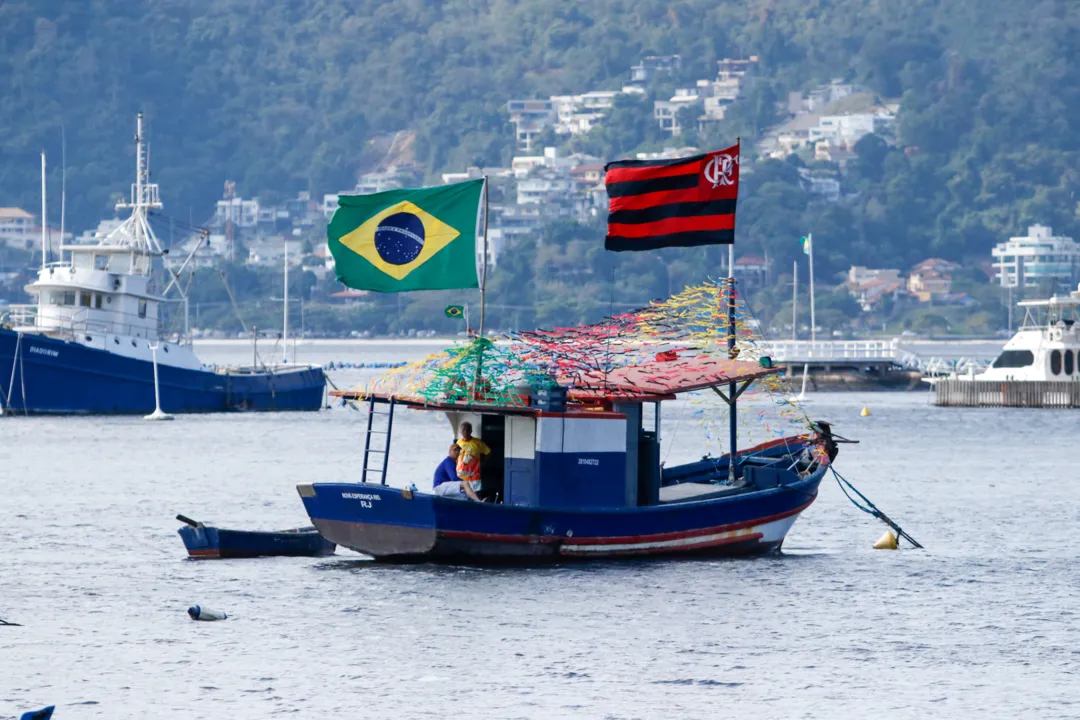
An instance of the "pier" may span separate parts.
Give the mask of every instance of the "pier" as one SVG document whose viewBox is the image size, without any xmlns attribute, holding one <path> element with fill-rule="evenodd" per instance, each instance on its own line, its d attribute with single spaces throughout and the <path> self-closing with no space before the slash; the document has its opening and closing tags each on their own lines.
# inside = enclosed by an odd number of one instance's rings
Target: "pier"
<svg viewBox="0 0 1080 720">
<path fill-rule="evenodd" d="M 946 407 L 1017 407 L 1040 408 L 1080 408 L 1080 382 L 1073 381 L 1053 382 L 1025 381 L 980 381 L 955 378 L 943 378 L 934 382 L 934 405 Z"/>
<path fill-rule="evenodd" d="M 781 341 L 769 343 L 773 359 L 794 384 L 798 384 L 804 372 L 807 376 L 807 386 L 810 391 L 833 390 L 855 390 L 862 391 L 885 390 L 921 390 L 921 372 L 916 368 L 906 366 L 898 339 L 886 340 L 838 341 Z"/>
</svg>

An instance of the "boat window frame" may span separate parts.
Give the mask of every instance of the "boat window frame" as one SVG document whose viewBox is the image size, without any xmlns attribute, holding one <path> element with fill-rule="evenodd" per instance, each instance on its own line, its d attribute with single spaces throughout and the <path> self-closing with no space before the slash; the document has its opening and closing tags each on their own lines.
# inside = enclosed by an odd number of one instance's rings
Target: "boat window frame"
<svg viewBox="0 0 1080 720">
<path fill-rule="evenodd" d="M 1034 364 L 1035 360 L 1034 353 L 1030 350 L 1023 349 L 1021 350 L 1003 350 L 999 356 L 992 363 L 992 368 L 1015 369 L 1030 367 Z M 1019 358 L 1025 358 L 1024 362 L 1020 363 Z"/>
<path fill-rule="evenodd" d="M 148 304 L 145 299 L 140 299 L 138 302 L 138 317 L 141 319 L 145 319 L 147 316 L 147 308 Z"/>
<path fill-rule="evenodd" d="M 1052 375 L 1057 376 L 1061 374 L 1062 368 L 1062 352 L 1058 349 L 1053 349 L 1049 354 L 1049 366 Z"/>
<path fill-rule="evenodd" d="M 1074 374 L 1076 367 L 1074 363 L 1074 356 L 1072 352 L 1067 349 L 1063 351 L 1064 353 L 1064 370 L 1065 374 L 1070 376 Z M 1079 350 L 1077 354 L 1080 354 Z"/>
</svg>

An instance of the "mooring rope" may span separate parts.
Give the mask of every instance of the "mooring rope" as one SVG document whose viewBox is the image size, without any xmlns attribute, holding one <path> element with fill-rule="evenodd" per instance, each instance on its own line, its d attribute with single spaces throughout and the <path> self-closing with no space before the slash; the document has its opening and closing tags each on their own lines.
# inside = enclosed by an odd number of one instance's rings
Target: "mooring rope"
<svg viewBox="0 0 1080 720">
<path fill-rule="evenodd" d="M 897 536 L 908 540 L 914 547 L 922 549 L 924 547 L 903 530 L 883 512 L 878 508 L 862 493 L 836 471 L 834 466 L 829 465 L 842 491 L 855 507 L 868 514 L 880 520 L 896 532 Z M 859 503 L 848 491 L 849 489 L 861 499 L 865 505 Z"/>
<path fill-rule="evenodd" d="M 356 406 L 354 402 L 346 398 L 342 398 L 343 404 L 353 409 L 353 410 L 360 411 L 360 408 Z M 326 383 L 330 385 L 335 390 L 340 390 L 336 384 L 327 376 L 325 379 Z"/>
</svg>

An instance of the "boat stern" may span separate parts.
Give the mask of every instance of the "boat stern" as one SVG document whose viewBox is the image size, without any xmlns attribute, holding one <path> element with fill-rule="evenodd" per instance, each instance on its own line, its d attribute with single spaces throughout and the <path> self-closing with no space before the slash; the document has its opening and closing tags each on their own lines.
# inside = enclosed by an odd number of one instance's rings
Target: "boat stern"
<svg viewBox="0 0 1080 720">
<path fill-rule="evenodd" d="M 297 489 L 312 523 L 326 539 L 344 547 L 378 558 L 400 556 L 418 556 L 427 554 L 435 547 L 437 535 L 433 496 L 375 484 L 315 484 L 298 484 Z"/>
</svg>

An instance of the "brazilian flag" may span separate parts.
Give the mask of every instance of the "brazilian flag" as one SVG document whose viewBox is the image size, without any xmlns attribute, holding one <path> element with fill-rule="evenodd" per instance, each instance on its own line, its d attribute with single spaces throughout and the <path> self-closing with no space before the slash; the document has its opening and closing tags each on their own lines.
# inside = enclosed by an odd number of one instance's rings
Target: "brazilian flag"
<svg viewBox="0 0 1080 720">
<path fill-rule="evenodd" d="M 463 318 L 464 314 L 464 307 L 459 305 L 452 305 L 446 307 L 444 311 L 446 318 Z"/>
<path fill-rule="evenodd" d="M 476 234 L 484 180 L 480 179 L 441 187 L 393 190 L 367 195 L 339 197 L 339 206 L 328 227 L 328 245 L 335 260 L 337 278 L 346 286 L 356 289 L 390 292 L 478 287 L 476 267 Z"/>
</svg>

